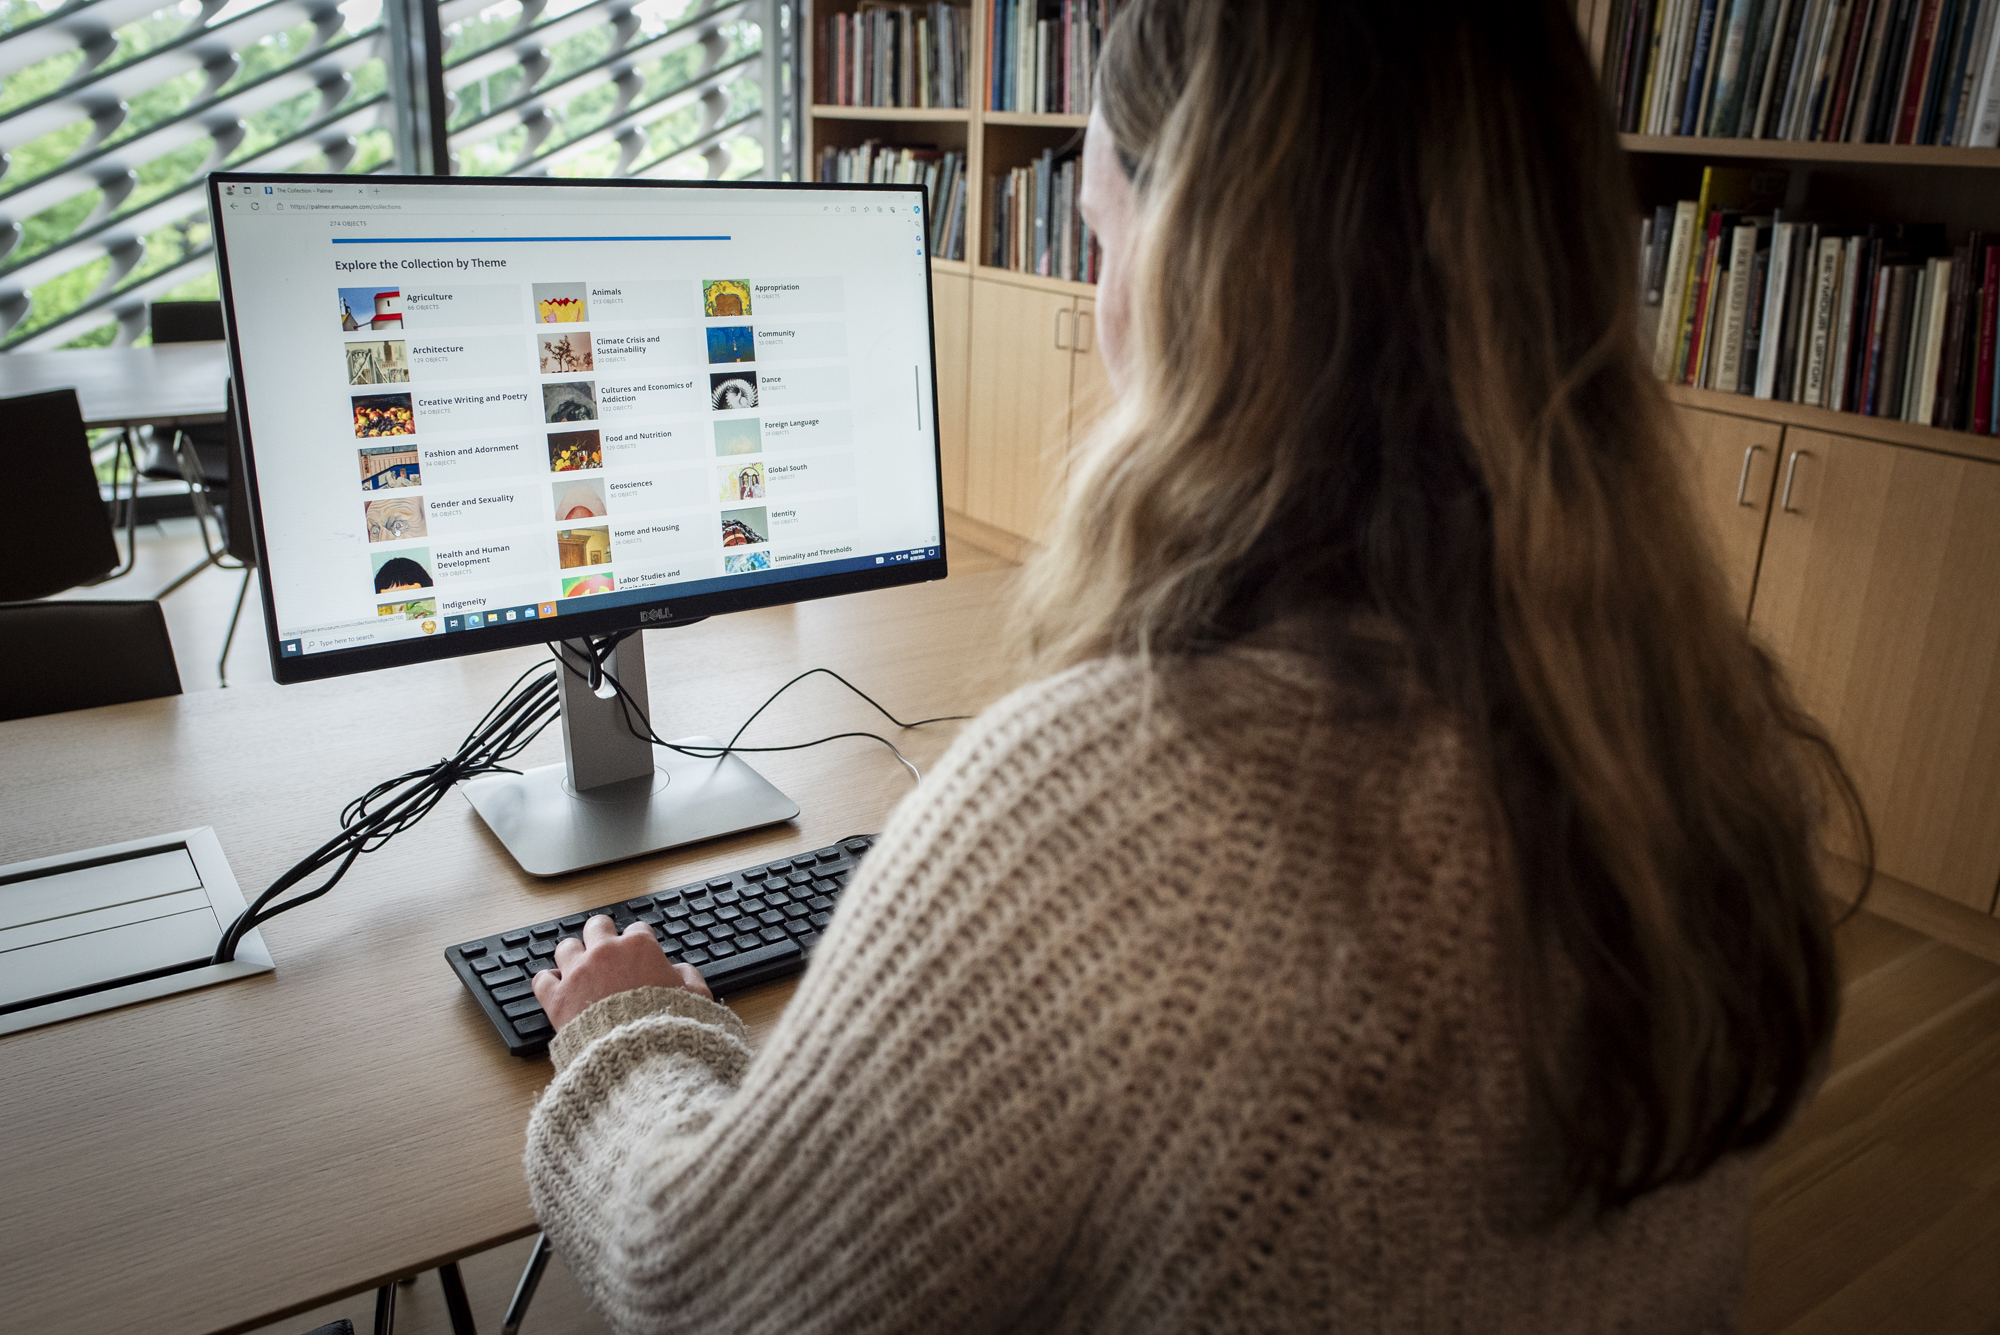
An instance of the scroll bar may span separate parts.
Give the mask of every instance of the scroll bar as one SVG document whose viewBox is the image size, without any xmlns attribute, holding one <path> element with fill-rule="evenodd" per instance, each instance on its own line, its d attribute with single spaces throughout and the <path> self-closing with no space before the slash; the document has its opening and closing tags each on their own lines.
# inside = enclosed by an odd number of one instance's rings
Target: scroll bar
<svg viewBox="0 0 2000 1335">
<path fill-rule="evenodd" d="M 917 427 L 919 431 L 923 430 L 922 416 L 920 367 L 913 364 L 913 392 L 916 406 L 917 418 Z"/>
</svg>

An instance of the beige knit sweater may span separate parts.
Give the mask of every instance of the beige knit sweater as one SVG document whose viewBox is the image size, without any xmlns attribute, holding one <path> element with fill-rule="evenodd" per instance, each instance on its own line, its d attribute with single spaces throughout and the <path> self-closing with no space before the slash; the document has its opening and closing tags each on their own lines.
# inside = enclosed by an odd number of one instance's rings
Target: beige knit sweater
<svg viewBox="0 0 2000 1335">
<path fill-rule="evenodd" d="M 620 1332 L 1094 1332 L 1258 1331 L 1709 1332 L 1736 1328 L 1752 1168 L 1741 1160 L 1646 1199 L 1607 1223 L 1536 1231 L 1520 1226 L 1537 1184 L 1522 1155 L 1526 1092 L 1503 1010 L 1486 805 L 1468 752 L 1445 726 L 1383 722 L 1296 656 L 1244 648 L 1200 670 L 1201 717 L 1169 708 L 1133 662 L 1102 660 L 1017 692 L 973 723 L 922 787 L 900 806 L 850 889 L 789 1010 L 761 1052 L 727 1009 L 682 992 L 648 989 L 600 1001 L 554 1041 L 557 1074 L 531 1119 L 526 1166 L 539 1220 L 595 1304 Z"/>
</svg>

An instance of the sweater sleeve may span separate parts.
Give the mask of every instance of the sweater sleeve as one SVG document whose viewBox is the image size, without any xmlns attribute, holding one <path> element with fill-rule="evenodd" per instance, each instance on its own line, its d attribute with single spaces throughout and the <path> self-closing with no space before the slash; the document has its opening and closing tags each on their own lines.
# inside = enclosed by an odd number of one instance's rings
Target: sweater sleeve
<svg viewBox="0 0 2000 1335">
<path fill-rule="evenodd" d="M 560 1070 L 530 1120 L 526 1167 L 537 1214 L 558 1252 L 616 1331 L 986 1331 L 1016 1323 L 1058 1271 L 1101 1164 L 1087 1093 L 1064 1074 L 1078 1062 L 1080 1001 L 1063 982 L 1060 870 L 1094 794 L 1117 783 L 1142 694 L 1129 668 L 1094 664 L 1012 695 L 967 729 L 922 788 L 901 805 L 857 877 L 778 1028 L 754 1058 L 733 1015 L 690 994 L 651 989 L 595 1004 L 556 1039 Z"/>
</svg>

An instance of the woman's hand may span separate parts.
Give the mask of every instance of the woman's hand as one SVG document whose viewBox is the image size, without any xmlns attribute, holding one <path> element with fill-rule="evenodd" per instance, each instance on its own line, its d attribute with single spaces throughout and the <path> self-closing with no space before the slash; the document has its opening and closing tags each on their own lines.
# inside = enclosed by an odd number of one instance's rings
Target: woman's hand
<svg viewBox="0 0 2000 1335">
<path fill-rule="evenodd" d="M 648 986 L 680 988 L 712 1000 L 710 989 L 694 966 L 669 961 L 647 924 L 634 922 L 621 935 L 610 917 L 599 914 L 584 923 L 581 940 L 569 936 L 558 943 L 554 955 L 556 968 L 533 975 L 533 991 L 557 1031 L 595 1002 L 617 993 Z"/>
</svg>

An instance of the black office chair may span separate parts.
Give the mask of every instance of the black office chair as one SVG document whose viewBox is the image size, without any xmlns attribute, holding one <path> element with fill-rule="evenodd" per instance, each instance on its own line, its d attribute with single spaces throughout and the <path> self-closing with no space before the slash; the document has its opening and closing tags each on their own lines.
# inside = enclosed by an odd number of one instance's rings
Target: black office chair
<svg viewBox="0 0 2000 1335">
<path fill-rule="evenodd" d="M 202 341 L 220 341 L 225 337 L 221 303 L 217 301 L 152 302 L 150 318 L 154 343 L 168 343 Z"/>
<path fill-rule="evenodd" d="M 13 501 L 0 524 L 0 602 L 40 598 L 123 572 L 110 516 L 90 458 L 90 448 L 75 390 L 66 389 L 0 400 L 0 422 L 5 422 L 0 448 Z"/>
<path fill-rule="evenodd" d="M 0 721 L 177 695 L 183 691 L 162 609 L 156 601 L 50 601 L 0 604 L 0 640 L 10 651 L 0 655 Z"/>
</svg>

